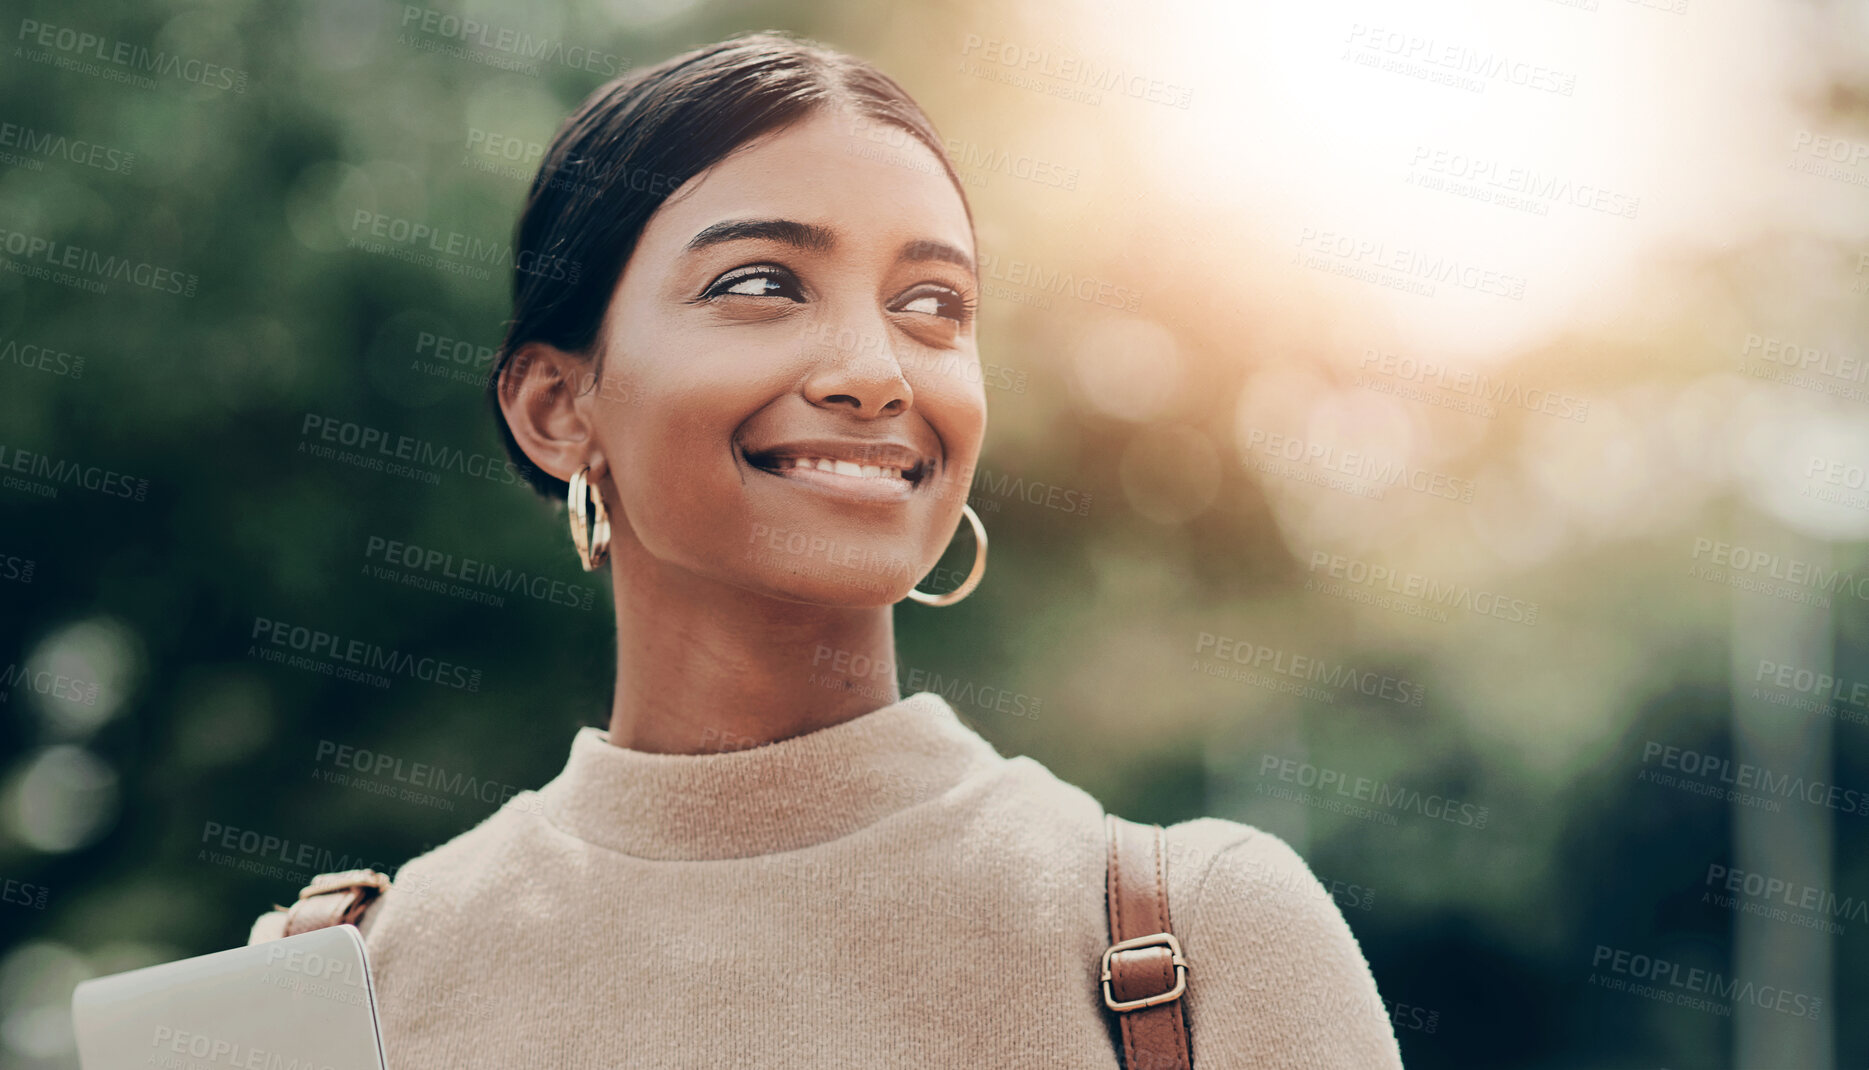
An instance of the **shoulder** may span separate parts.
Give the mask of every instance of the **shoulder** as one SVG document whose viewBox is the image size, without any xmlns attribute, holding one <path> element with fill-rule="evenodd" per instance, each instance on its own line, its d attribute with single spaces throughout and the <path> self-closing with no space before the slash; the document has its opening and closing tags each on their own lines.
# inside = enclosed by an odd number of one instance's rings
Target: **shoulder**
<svg viewBox="0 0 1869 1070">
<path fill-rule="evenodd" d="M 1171 921 L 1190 964 L 1188 1012 L 1198 1063 L 1209 1070 L 1277 1065 L 1310 1070 L 1400 1070 L 1400 1055 L 1389 1016 L 1360 947 L 1333 896 L 1297 853 L 1276 835 L 1240 822 L 1204 817 L 1168 826 L 1163 834 Z M 1107 856 L 1100 803 L 1030 758 L 1010 758 L 982 788 L 988 810 L 979 833 L 999 852 L 1018 856 L 1028 880 L 1053 883 L 1060 895 L 1089 888 L 1100 913 Z M 1108 940 L 1099 917 L 1099 939 Z"/>
<path fill-rule="evenodd" d="M 419 914 L 431 919 L 460 907 L 460 901 L 481 892 L 500 894 L 498 885 L 512 867 L 510 846 L 534 838 L 544 819 L 536 791 L 520 792 L 487 818 L 451 839 L 403 863 L 392 873 L 389 887 L 370 905 L 358 926 L 368 946 L 376 947 L 370 935 L 394 915 Z M 277 905 L 256 918 L 249 929 L 248 945 L 283 938 L 289 905 Z"/>
<path fill-rule="evenodd" d="M 365 932 L 371 923 L 372 909 L 389 889 L 392 881 L 388 874 L 368 867 L 319 874 L 301 890 L 292 906 L 275 905 L 272 911 L 260 916 L 250 928 L 248 946 L 281 938 L 295 925 L 303 933 L 349 921 Z"/>
<path fill-rule="evenodd" d="M 1253 1053 L 1278 1052 L 1280 1065 L 1315 1067 L 1400 1068 L 1400 1058 L 1393 1030 L 1363 953 L 1331 893 L 1292 848 L 1276 835 L 1236 822 L 1205 817 L 1171 826 L 1166 832 L 1172 916 L 1190 964 L 1190 1020 L 1204 1066 L 1251 1066 Z"/>
</svg>

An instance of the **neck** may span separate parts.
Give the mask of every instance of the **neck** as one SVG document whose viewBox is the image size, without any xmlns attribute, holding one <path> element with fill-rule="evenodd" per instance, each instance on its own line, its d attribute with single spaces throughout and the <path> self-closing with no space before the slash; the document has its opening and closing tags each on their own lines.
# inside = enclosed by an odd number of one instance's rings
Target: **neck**
<svg viewBox="0 0 1869 1070">
<path fill-rule="evenodd" d="M 625 538 L 614 543 L 611 567 L 617 633 L 616 679 L 608 739 L 616 746 L 653 753 L 695 754 L 742 749 L 789 738 L 846 721 L 897 702 L 892 607 L 839 608 L 784 601 L 714 581 L 655 559 Z"/>
</svg>

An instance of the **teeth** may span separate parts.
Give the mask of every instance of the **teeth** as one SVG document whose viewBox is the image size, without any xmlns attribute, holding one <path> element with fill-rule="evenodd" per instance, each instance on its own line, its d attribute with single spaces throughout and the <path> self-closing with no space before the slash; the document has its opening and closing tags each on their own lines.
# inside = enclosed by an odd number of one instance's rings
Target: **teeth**
<svg viewBox="0 0 1869 1070">
<path fill-rule="evenodd" d="M 904 469 L 896 466 L 864 464 L 838 459 L 798 457 L 781 457 L 775 459 L 773 466 L 778 469 L 808 468 L 850 477 L 869 478 L 904 479 Z"/>
</svg>

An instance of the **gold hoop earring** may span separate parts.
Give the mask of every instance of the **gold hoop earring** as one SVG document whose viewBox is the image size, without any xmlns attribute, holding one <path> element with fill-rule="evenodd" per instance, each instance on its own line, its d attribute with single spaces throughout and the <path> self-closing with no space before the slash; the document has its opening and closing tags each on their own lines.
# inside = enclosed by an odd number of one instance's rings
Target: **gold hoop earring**
<svg viewBox="0 0 1869 1070">
<path fill-rule="evenodd" d="M 574 473 L 569 482 L 568 509 L 573 540 L 585 571 L 593 571 L 602 565 L 607 557 L 610 539 L 610 525 L 605 505 L 598 487 L 588 480 L 589 465 Z"/>
<path fill-rule="evenodd" d="M 976 553 L 973 565 L 968 575 L 957 588 L 944 594 L 932 594 L 915 589 L 910 590 L 908 597 L 921 604 L 940 607 L 952 605 L 967 597 L 979 584 L 984 575 L 988 543 L 986 531 L 979 517 L 969 505 L 963 503 L 963 516 L 970 522 L 976 541 Z"/>
</svg>

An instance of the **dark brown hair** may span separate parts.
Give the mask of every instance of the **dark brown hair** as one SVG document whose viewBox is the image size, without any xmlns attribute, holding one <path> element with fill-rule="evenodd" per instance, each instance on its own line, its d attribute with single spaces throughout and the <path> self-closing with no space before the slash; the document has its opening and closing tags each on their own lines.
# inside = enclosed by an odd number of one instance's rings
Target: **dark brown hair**
<svg viewBox="0 0 1869 1070">
<path fill-rule="evenodd" d="M 753 139 L 791 124 L 830 104 L 845 107 L 861 119 L 903 130 L 934 152 L 967 202 L 939 136 L 925 114 L 898 84 L 864 62 L 816 43 L 767 31 L 733 38 L 625 74 L 598 89 L 563 123 L 542 161 L 518 224 L 513 285 L 513 315 L 493 368 L 488 392 L 508 454 L 541 494 L 563 499 L 568 485 L 533 465 L 516 442 L 497 400 L 500 378 L 516 351 L 535 341 L 583 354 L 593 345 L 617 281 L 647 221 L 672 191 Z"/>
</svg>

